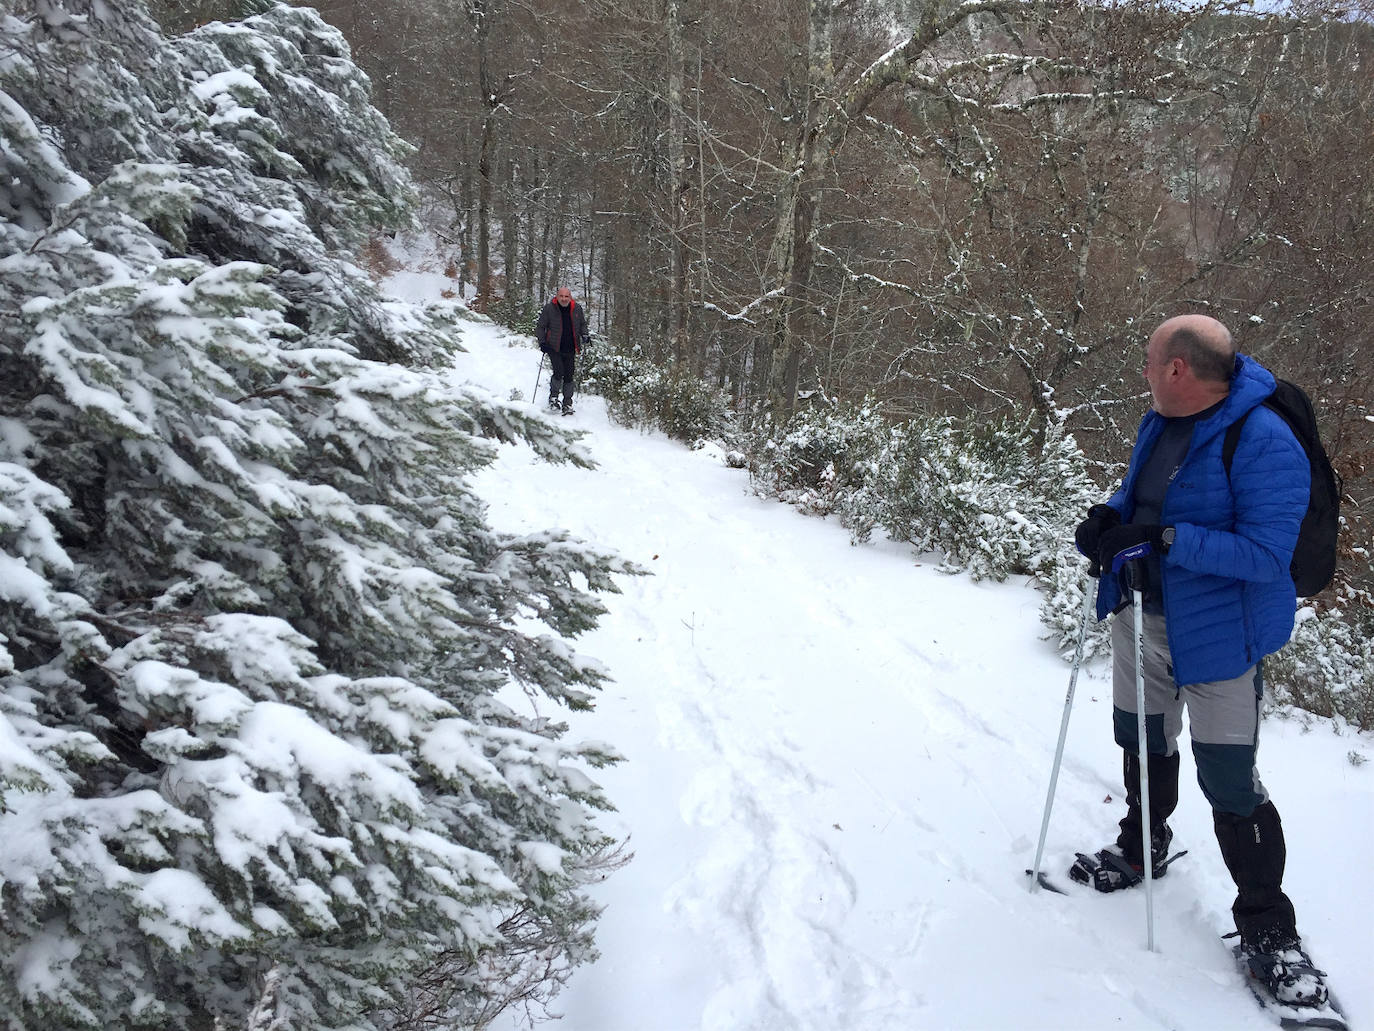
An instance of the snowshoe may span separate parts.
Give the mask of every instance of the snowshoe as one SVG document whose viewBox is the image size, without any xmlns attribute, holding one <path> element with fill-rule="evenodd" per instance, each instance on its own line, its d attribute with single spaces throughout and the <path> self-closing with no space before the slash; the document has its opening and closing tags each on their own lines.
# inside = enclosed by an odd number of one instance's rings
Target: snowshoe
<svg viewBox="0 0 1374 1031">
<path fill-rule="evenodd" d="M 1252 951 L 1243 944 L 1236 949 L 1237 956 L 1251 977 L 1280 1005 L 1298 1008 L 1322 1008 L 1328 1004 L 1328 989 L 1325 981 L 1326 973 L 1316 968 L 1300 943 L 1295 940 L 1285 946 L 1268 951 Z"/>
<path fill-rule="evenodd" d="M 574 414 L 574 407 L 570 404 L 564 404 L 561 410 L 563 416 L 569 416 Z"/>
<path fill-rule="evenodd" d="M 553 411 L 559 411 L 561 407 L 560 400 L 556 397 L 550 397 L 548 405 L 549 409 Z"/>
<path fill-rule="evenodd" d="M 1131 863 L 1120 852 L 1107 847 L 1092 855 L 1077 852 L 1075 861 L 1069 869 L 1069 877 L 1076 882 L 1090 885 L 1100 892 L 1111 892 L 1132 887 L 1143 882 L 1144 878 L 1143 866 Z M 1166 875 L 1169 865 L 1175 860 L 1188 853 L 1184 850 L 1165 857 L 1161 852 L 1155 852 L 1152 876 L 1157 880 Z"/>
</svg>

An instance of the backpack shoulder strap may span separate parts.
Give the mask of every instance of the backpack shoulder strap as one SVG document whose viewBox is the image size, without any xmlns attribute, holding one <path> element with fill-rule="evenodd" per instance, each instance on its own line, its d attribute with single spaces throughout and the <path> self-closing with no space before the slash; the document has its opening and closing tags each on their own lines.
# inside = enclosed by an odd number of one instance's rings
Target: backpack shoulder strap
<svg viewBox="0 0 1374 1031">
<path fill-rule="evenodd" d="M 1229 480 L 1234 457 L 1245 423 L 1252 409 L 1250 409 L 1226 429 L 1223 441 L 1222 457 L 1225 471 Z"/>
</svg>

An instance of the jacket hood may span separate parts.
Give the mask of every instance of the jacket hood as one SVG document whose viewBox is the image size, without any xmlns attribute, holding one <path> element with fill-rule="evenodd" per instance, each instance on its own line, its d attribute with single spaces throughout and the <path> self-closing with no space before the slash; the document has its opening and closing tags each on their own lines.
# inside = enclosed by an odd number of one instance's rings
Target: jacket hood
<svg viewBox="0 0 1374 1031">
<path fill-rule="evenodd" d="M 1272 373 L 1247 355 L 1239 354 L 1236 358 L 1236 370 L 1231 382 L 1231 390 L 1227 402 L 1223 407 L 1223 413 L 1234 411 L 1234 416 L 1225 420 L 1227 424 L 1260 404 L 1275 391 L 1276 381 Z"/>
<path fill-rule="evenodd" d="M 1220 409 L 1206 420 L 1198 424 L 1194 432 L 1195 440 L 1202 442 L 1244 417 L 1252 410 L 1260 405 L 1275 392 L 1276 381 L 1273 375 L 1255 360 L 1244 354 L 1238 354 L 1230 387 L 1230 391 Z M 1161 418 L 1152 408 L 1150 415 L 1152 421 Z"/>
</svg>

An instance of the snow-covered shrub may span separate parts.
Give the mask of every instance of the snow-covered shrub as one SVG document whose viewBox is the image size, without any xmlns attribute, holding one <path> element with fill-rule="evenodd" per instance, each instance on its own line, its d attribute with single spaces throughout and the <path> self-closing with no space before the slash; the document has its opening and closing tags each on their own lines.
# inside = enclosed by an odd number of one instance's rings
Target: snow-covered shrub
<svg viewBox="0 0 1374 1031">
<path fill-rule="evenodd" d="M 754 445 L 751 466 L 751 477 L 756 493 L 776 497 L 814 514 L 827 515 L 874 476 L 873 462 L 889 431 L 877 406 L 870 404 L 854 405 L 818 400 L 801 408 L 777 433 Z"/>
<path fill-rule="evenodd" d="M 835 510 L 856 543 L 869 540 L 874 529 L 883 528 L 894 538 L 915 544 L 920 551 L 933 547 L 933 538 L 924 529 L 928 524 L 928 508 L 925 487 L 926 469 L 922 461 L 928 443 L 918 431 L 921 426 L 947 426 L 946 420 L 933 420 L 928 423 L 910 422 L 893 426 L 874 424 L 859 438 L 864 442 L 860 459 L 850 465 L 854 473 L 843 495 L 835 500 Z"/>
<path fill-rule="evenodd" d="M 627 349 L 605 345 L 585 348 L 579 357 L 577 371 L 580 389 L 601 396 L 607 400 L 609 406 L 617 405 L 635 394 L 634 383 L 649 372 L 647 360 L 639 353 L 637 348 Z"/>
<path fill-rule="evenodd" d="M 308 9 L 276 5 L 261 16 L 165 39 L 133 0 L 15 0 L 0 20 L 0 528 L 0 1011 L 10 1029 L 244 1027 L 264 999 L 291 1028 L 389 1028 L 421 975 L 447 962 L 442 1019 L 465 1027 L 518 984 L 544 985 L 593 953 L 584 880 L 609 845 L 592 818 L 607 803 L 586 770 L 615 758 L 607 745 L 566 743 L 562 724 L 512 711 L 496 694 L 513 681 L 558 702 L 583 708 L 607 674 L 563 640 L 594 625 L 620 560 L 554 532 L 515 537 L 491 530 L 466 478 L 493 457 L 493 439 L 523 439 L 552 459 L 581 453 L 526 407 L 455 389 L 422 364 L 456 347 L 452 315 L 384 300 L 346 252 L 403 220 L 411 186 L 397 159 L 405 150 L 373 108 L 341 36 Z"/>
<path fill-rule="evenodd" d="M 1374 609 L 1364 604 L 1318 612 L 1304 608 L 1288 646 L 1265 660 L 1264 673 L 1273 700 L 1324 716 L 1338 716 L 1362 730 L 1374 730 Z"/>
<path fill-rule="evenodd" d="M 679 368 L 668 369 L 659 382 L 659 390 L 646 399 L 646 408 L 653 412 L 656 424 L 671 438 L 690 443 L 705 440 L 730 442 L 736 435 L 736 416 L 726 395 Z"/>
<path fill-rule="evenodd" d="M 1060 649 L 1072 649 L 1078 641 L 1087 564 L 1073 547 L 1073 531 L 1083 512 L 1101 496 L 1088 475 L 1086 460 L 1072 437 L 1051 426 L 1040 440 L 1026 421 L 1001 421 L 978 424 L 941 419 L 922 419 L 906 424 L 892 441 L 892 460 L 876 490 L 886 501 L 865 506 L 866 514 L 896 538 L 909 540 L 923 550 L 940 550 L 945 570 L 965 570 L 976 579 L 1032 575 L 1045 591 L 1040 615 Z M 1084 648 L 1089 655 L 1108 647 L 1106 629 L 1093 619 Z"/>
<path fill-rule="evenodd" d="M 1040 441 L 1026 421 L 977 423 L 941 417 L 920 418 L 890 426 L 873 405 L 820 404 L 803 409 L 777 434 L 754 446 L 752 468 L 756 489 L 816 514 L 836 513 L 856 542 L 866 541 L 876 528 L 923 551 L 941 551 L 944 569 L 1001 580 L 1012 574 L 1033 575 L 1047 588 L 1041 615 L 1060 647 L 1071 649 L 1077 642 L 1087 562 L 1072 547 L 1073 530 L 1085 509 L 1102 494 L 1088 477 L 1085 459 L 1073 438 L 1052 427 Z M 1086 646 L 1089 655 L 1107 646 L 1105 628 L 1093 621 Z"/>
<path fill-rule="evenodd" d="M 606 398 L 609 414 L 622 425 L 657 428 L 675 440 L 691 444 L 701 440 L 731 440 L 735 434 L 735 417 L 725 396 L 678 366 L 660 367 L 643 358 L 637 351 L 597 346 L 584 348 L 582 355 L 581 388 Z"/>
<path fill-rule="evenodd" d="M 517 332 L 533 336 L 537 327 L 540 311 L 539 305 L 531 298 L 512 293 L 488 304 L 486 313 L 491 320 Z"/>
<path fill-rule="evenodd" d="M 1088 577 L 1088 561 L 1077 553 L 1072 544 L 1072 527 L 1068 547 L 1060 550 L 1051 566 L 1037 576 L 1037 582 L 1042 594 L 1040 613 L 1041 622 L 1048 628 L 1050 638 L 1064 655 L 1071 656 L 1077 645 L 1083 617 L 1083 595 L 1086 590 L 1095 601 L 1098 582 Z M 1084 657 L 1110 652 L 1109 621 L 1096 619 L 1096 609 L 1091 607 L 1084 645 Z"/>
<path fill-rule="evenodd" d="M 841 506 L 844 520 L 860 538 L 879 525 L 894 539 L 909 541 L 919 549 L 941 551 L 946 569 L 967 571 L 976 578 L 1003 579 L 1010 574 L 1047 575 L 1063 559 L 1066 540 L 1071 551 L 1072 527 L 1097 492 L 1087 477 L 1085 462 L 1072 438 L 1051 430 L 1042 444 L 1025 421 L 962 422 L 946 418 L 921 418 L 893 429 L 870 465 L 870 474 L 854 498 Z"/>
</svg>

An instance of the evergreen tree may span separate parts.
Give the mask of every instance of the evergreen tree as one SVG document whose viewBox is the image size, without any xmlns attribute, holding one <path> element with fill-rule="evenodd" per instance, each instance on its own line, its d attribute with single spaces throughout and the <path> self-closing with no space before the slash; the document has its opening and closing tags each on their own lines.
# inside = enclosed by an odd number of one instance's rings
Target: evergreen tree
<svg viewBox="0 0 1374 1031">
<path fill-rule="evenodd" d="M 384 1027 L 399 1023 L 423 973 L 442 966 L 441 1017 L 464 1025 L 543 976 L 588 958 L 593 910 L 578 888 L 608 844 L 591 817 L 606 801 L 584 770 L 615 758 L 607 746 L 567 743 L 563 725 L 520 715 L 497 697 L 512 681 L 572 707 L 586 707 L 605 673 L 562 640 L 593 625 L 624 561 L 553 532 L 520 537 L 494 532 L 466 480 L 502 440 L 523 440 L 551 459 L 568 450 L 555 428 L 497 400 L 450 386 L 436 367 L 462 332 L 459 312 L 387 302 L 346 256 L 370 234 L 403 224 L 411 194 L 400 143 L 374 108 L 342 37 L 307 10 L 277 5 L 247 20 L 165 38 L 138 2 L 16 0 L 0 16 L 0 659 L 0 1005 L 10 1029 L 231 1026 Z"/>
</svg>

